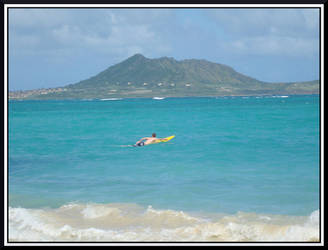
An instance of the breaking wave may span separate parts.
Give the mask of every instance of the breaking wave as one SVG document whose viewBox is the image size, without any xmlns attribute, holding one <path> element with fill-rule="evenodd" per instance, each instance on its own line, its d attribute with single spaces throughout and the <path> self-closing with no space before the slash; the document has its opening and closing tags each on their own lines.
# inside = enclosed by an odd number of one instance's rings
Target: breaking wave
<svg viewBox="0 0 328 250">
<path fill-rule="evenodd" d="M 36 209 L 18 208 L 9 207 L 9 242 L 30 241 L 46 242 L 61 241 L 94 241 L 113 242 L 164 241 L 169 242 L 178 241 L 235 242 L 250 242 L 299 241 L 303 242 L 310 241 L 319 241 L 319 210 L 315 211 L 309 216 L 266 215 L 260 214 L 239 212 L 233 215 L 221 214 L 191 214 L 181 211 L 155 209 L 150 206 L 144 208 L 135 204 L 121 204 L 117 203 L 105 204 L 85 204 L 71 203 L 55 209 L 51 208 Z"/>
</svg>

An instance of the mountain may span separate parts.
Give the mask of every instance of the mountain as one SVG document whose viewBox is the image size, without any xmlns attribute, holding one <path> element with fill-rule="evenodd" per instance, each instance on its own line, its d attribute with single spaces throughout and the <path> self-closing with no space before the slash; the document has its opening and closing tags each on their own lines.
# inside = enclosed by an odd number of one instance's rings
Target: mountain
<svg viewBox="0 0 328 250">
<path fill-rule="evenodd" d="M 77 83 L 58 88 L 15 92 L 10 92 L 9 99 L 78 99 L 93 98 L 100 99 L 105 98 L 146 97 L 163 96 L 167 97 L 196 96 L 248 95 L 297 94 L 319 94 L 319 81 L 288 83 L 270 83 L 261 81 L 239 73 L 229 66 L 202 60 L 191 59 L 178 61 L 173 58 L 165 57 L 154 59 L 147 58 L 140 54 L 136 54 L 122 62 L 112 66 L 90 78 Z"/>
</svg>

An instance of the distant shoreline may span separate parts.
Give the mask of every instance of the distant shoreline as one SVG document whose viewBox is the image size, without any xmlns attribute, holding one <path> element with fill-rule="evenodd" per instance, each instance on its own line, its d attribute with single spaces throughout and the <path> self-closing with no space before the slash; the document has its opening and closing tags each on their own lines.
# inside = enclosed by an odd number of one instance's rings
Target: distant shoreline
<svg viewBox="0 0 328 250">
<path fill-rule="evenodd" d="M 32 99 L 25 98 L 27 99 L 19 98 L 8 98 L 8 101 L 117 101 L 129 99 L 155 99 L 152 97 L 116 97 L 114 98 L 65 98 L 59 99 L 61 98 L 47 99 Z M 301 93 L 299 94 L 273 94 L 251 95 L 227 95 L 199 96 L 163 96 L 163 100 L 173 98 L 218 98 L 237 97 L 278 97 L 287 96 L 285 97 L 294 96 L 318 96 L 321 94 L 319 93 Z"/>
<path fill-rule="evenodd" d="M 132 98 L 151 98 L 158 97 L 162 98 L 175 97 L 188 97 L 235 96 L 257 96 L 280 95 L 303 95 L 320 94 L 320 84 L 319 79 L 311 82 L 293 83 L 284 83 L 282 88 L 289 88 L 287 89 L 280 89 L 276 86 L 281 86 L 281 83 L 273 84 L 267 89 L 230 89 L 222 91 L 213 91 L 213 94 L 208 90 L 192 90 L 185 94 L 181 93 L 181 89 L 175 90 L 168 89 L 158 90 L 149 90 L 148 92 L 144 92 L 138 88 L 126 89 L 111 93 L 108 93 L 108 89 L 74 89 L 63 87 L 44 89 L 10 91 L 7 92 L 8 99 L 33 100 L 43 100 L 50 99 L 48 100 L 67 99 L 109 99 Z M 300 84 L 305 85 L 294 88 L 293 85 L 298 85 Z M 307 86 L 307 83 L 312 85 Z M 311 84 L 315 82 L 318 83 Z"/>
</svg>

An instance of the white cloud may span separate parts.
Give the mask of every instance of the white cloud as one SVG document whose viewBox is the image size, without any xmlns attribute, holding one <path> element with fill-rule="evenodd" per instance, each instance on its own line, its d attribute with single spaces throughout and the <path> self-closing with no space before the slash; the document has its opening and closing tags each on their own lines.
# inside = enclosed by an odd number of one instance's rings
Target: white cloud
<svg viewBox="0 0 328 250">
<path fill-rule="evenodd" d="M 79 41 L 81 41 L 82 38 L 83 40 L 83 35 L 78 27 L 70 25 L 64 25 L 62 26 L 61 26 L 52 30 L 51 32 L 53 36 L 54 39 L 60 43 L 66 45 L 74 46 L 78 45 Z"/>
<path fill-rule="evenodd" d="M 296 57 L 311 57 L 317 53 L 318 44 L 318 40 L 314 39 L 304 39 L 289 37 L 276 37 L 259 36 L 255 37 L 243 38 L 230 42 L 222 43 L 220 44 L 221 48 L 227 51 L 231 51 L 231 53 L 245 55 L 260 55 L 275 56 L 280 55 Z"/>
<path fill-rule="evenodd" d="M 207 13 L 218 25 L 223 28 L 225 35 L 231 39 L 220 41 L 221 47 L 236 54 L 238 53 L 252 55 L 277 55 L 292 56 L 296 57 L 303 56 L 309 57 L 317 55 L 319 48 L 319 39 L 318 35 L 319 29 L 318 23 L 319 19 L 318 10 L 312 9 L 221 9 L 213 11 L 212 10 Z"/>
<path fill-rule="evenodd" d="M 9 21 L 10 27 L 14 29 L 19 28 L 24 28 L 37 29 L 53 27 L 58 25 L 71 19 L 69 13 L 64 9 L 59 11 L 55 9 L 35 9 L 31 8 L 27 9 L 22 8 L 18 9 L 9 9 Z"/>
<path fill-rule="evenodd" d="M 104 53 L 111 55 L 129 56 L 134 53 L 138 53 L 150 51 L 158 52 L 169 51 L 170 47 L 162 35 L 160 26 L 165 25 L 165 21 L 170 15 L 170 11 L 148 10 L 95 9 L 19 9 L 10 11 L 10 20 L 11 48 L 14 53 L 32 53 L 33 49 L 37 53 L 43 53 L 47 50 L 73 50 L 75 54 L 78 49 Z M 31 41 L 39 41 L 39 44 L 22 45 L 16 41 L 22 41 L 28 36 Z"/>
<path fill-rule="evenodd" d="M 11 46 L 18 47 L 31 47 L 35 48 L 36 47 L 40 44 L 40 40 L 39 37 L 33 35 L 25 34 L 18 35 L 14 33 L 12 33 L 10 38 L 12 38 L 9 40 L 12 40 Z"/>
<path fill-rule="evenodd" d="M 226 9 L 210 10 L 206 13 L 215 20 L 220 26 L 224 27 L 226 32 L 245 36 L 262 35 L 284 35 L 302 37 L 315 35 L 318 31 L 319 11 L 314 9 L 298 9 Z"/>
<path fill-rule="evenodd" d="M 311 11 L 303 10 L 304 25 L 308 31 L 309 30 L 310 30 L 318 32 L 319 24 L 319 12 L 320 11 L 316 10 Z"/>
</svg>

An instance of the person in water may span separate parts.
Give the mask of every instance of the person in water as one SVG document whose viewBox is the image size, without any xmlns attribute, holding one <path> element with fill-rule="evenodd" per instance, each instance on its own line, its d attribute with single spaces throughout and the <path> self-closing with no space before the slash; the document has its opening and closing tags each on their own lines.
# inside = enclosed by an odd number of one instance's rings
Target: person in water
<svg viewBox="0 0 328 250">
<path fill-rule="evenodd" d="M 138 141 L 136 143 L 134 146 L 143 146 L 154 143 L 155 142 L 158 140 L 162 139 L 160 138 L 156 138 L 156 133 L 154 133 L 153 132 L 152 137 L 146 137 L 142 138 Z"/>
</svg>

